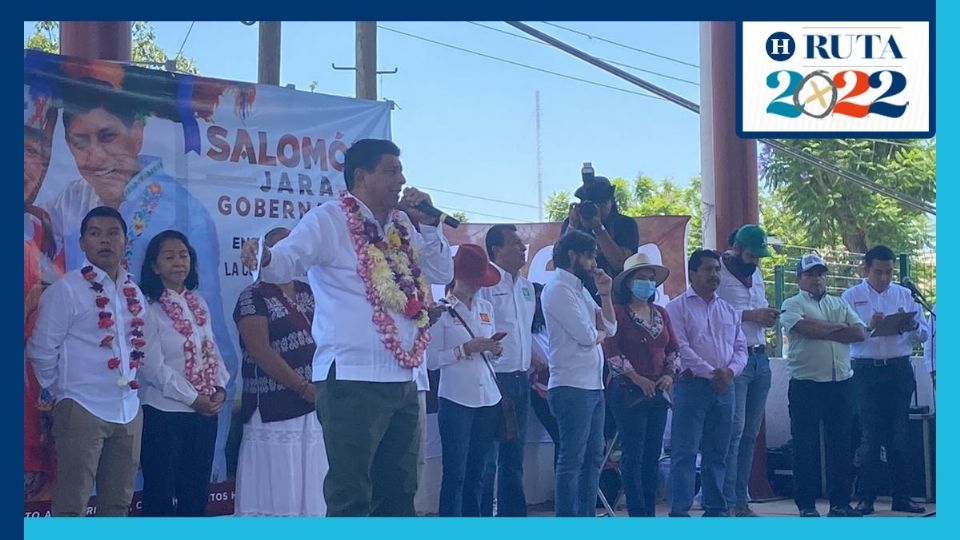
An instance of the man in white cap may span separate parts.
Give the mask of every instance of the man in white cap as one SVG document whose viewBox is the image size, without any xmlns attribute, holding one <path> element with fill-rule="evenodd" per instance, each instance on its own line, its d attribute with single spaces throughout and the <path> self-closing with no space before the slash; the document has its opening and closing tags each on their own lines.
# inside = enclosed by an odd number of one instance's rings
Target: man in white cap
<svg viewBox="0 0 960 540">
<path fill-rule="evenodd" d="M 794 497 L 801 517 L 820 517 L 815 505 L 815 499 L 820 490 L 819 443 L 821 420 L 824 427 L 824 440 L 829 468 L 829 517 L 861 517 L 862 513 L 850 507 L 851 491 L 851 434 L 855 399 L 850 358 L 849 344 L 863 341 L 865 337 L 864 323 L 848 303 L 839 297 L 826 294 L 827 266 L 818 254 L 806 254 L 797 264 L 797 281 L 800 289 L 799 293 L 783 302 L 780 320 L 789 337 L 787 368 L 790 376 L 788 395 L 792 437 L 794 444 Z"/>
</svg>

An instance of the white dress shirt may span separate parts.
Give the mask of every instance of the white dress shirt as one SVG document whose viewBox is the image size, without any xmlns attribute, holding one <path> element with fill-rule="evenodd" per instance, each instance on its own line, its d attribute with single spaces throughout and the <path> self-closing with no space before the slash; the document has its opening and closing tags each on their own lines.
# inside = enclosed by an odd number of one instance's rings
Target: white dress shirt
<svg viewBox="0 0 960 540">
<path fill-rule="evenodd" d="M 730 305 L 741 318 L 741 327 L 746 339 L 748 348 L 766 344 L 765 328 L 756 322 L 742 320 L 742 311 L 769 307 L 764 290 L 764 284 L 761 271 L 758 267 L 753 274 L 751 286 L 747 287 L 727 269 L 726 264 L 721 262 L 720 284 L 716 294 Z"/>
<path fill-rule="evenodd" d="M 531 282 L 526 278 L 518 274 L 515 280 L 509 272 L 494 264 L 501 276 L 500 282 L 493 286 L 480 289 L 478 295 L 492 304 L 494 312 L 497 332 L 507 332 L 505 337 L 501 342 L 504 352 L 494 368 L 499 373 L 508 373 L 528 370 L 530 366 L 532 334 L 531 328 L 536 306 L 535 290 Z"/>
<path fill-rule="evenodd" d="M 103 295 L 110 301 L 102 310 L 96 306 L 96 294 L 81 273 L 82 267 L 93 266 L 85 259 L 81 268 L 69 272 L 45 290 L 40 300 L 37 323 L 27 346 L 27 357 L 34 365 L 35 374 L 40 387 L 47 389 L 56 400 L 72 399 L 93 415 L 107 422 L 126 424 L 133 420 L 138 413 L 140 403 L 137 392 L 126 384 L 118 385 L 121 374 L 128 380 L 136 379 L 137 369 L 130 369 L 132 346 L 131 323 L 134 316 L 128 309 L 123 290 L 129 284 L 134 287 L 142 308 L 140 315 L 147 322 L 147 305 L 141 291 L 132 280 L 132 276 L 121 268 L 118 272 L 116 283 L 100 269 L 94 266 L 95 281 L 103 286 Z M 100 311 L 111 313 L 114 325 L 106 330 L 98 327 Z M 147 339 L 144 362 L 145 368 L 154 354 L 150 348 L 154 345 Z M 107 363 L 112 356 L 121 359 L 117 369 L 109 369 Z M 114 335 L 111 346 L 107 348 L 99 346 L 106 335 Z M 151 333 L 145 324 L 144 333 L 148 339 Z"/>
<path fill-rule="evenodd" d="M 218 364 L 217 379 L 214 384 L 225 388 L 229 379 L 229 375 L 214 339 L 209 307 L 198 293 L 192 293 L 197 298 L 208 315 L 202 326 L 198 324 L 188 305 L 185 295 L 168 289 L 171 300 L 181 306 L 185 318 L 191 323 L 193 331 L 190 337 L 186 338 L 176 330 L 171 319 L 164 311 L 159 301 L 149 304 L 149 310 L 154 322 L 154 335 L 159 345 L 159 359 L 170 372 L 163 378 L 146 377 L 140 391 L 142 403 L 166 412 L 194 412 L 190 406 L 199 394 L 186 377 L 184 345 L 186 339 L 190 339 L 194 345 L 197 363 L 202 362 L 202 343 L 205 338 L 214 343 Z"/>
<path fill-rule="evenodd" d="M 936 306 L 935 303 L 932 307 L 932 313 L 929 322 L 929 335 L 924 345 L 924 366 L 928 372 L 932 372 L 936 370 L 936 323 L 935 312 Z"/>
<path fill-rule="evenodd" d="M 851 357 L 856 358 L 887 359 L 913 355 L 913 344 L 925 342 L 928 335 L 928 326 L 921 306 L 913 299 L 910 290 L 892 282 L 883 293 L 876 292 L 865 279 L 861 283 L 844 291 L 841 297 L 850 304 L 865 324 L 869 324 L 874 313 L 878 312 L 888 315 L 897 313 L 901 308 L 906 312 L 916 311 L 916 320 L 919 326 L 916 330 L 899 335 L 870 337 L 868 329 L 866 341 L 850 344 Z"/>
<path fill-rule="evenodd" d="M 431 363 L 429 369 L 441 369 L 438 396 L 466 407 L 476 408 L 494 405 L 500 401 L 501 397 L 497 384 L 482 355 L 478 353 L 464 356 L 460 347 L 472 339 L 460 320 L 448 312 L 444 312 L 433 328 L 433 338 L 429 346 L 435 354 L 427 355 Z M 475 295 L 471 308 L 452 295 L 449 303 L 469 326 L 475 337 L 491 337 L 495 332 L 495 319 L 492 304 Z M 487 358 L 494 359 L 488 353 Z"/>
<path fill-rule="evenodd" d="M 260 273 L 265 282 L 285 283 L 306 272 L 317 303 L 311 330 L 317 346 L 312 368 L 314 381 L 326 380 L 331 365 L 336 359 L 336 378 L 342 380 L 385 382 L 416 381 L 417 370 L 401 366 L 396 358 L 382 343 L 380 333 L 372 321 L 373 308 L 367 300 L 365 286 L 358 273 L 358 261 L 344 211 L 339 200 L 332 200 L 310 210 L 291 231 L 290 235 L 271 248 L 271 261 Z M 404 212 L 398 212 L 399 218 L 410 232 L 412 245 L 416 251 L 420 268 L 429 283 L 446 284 L 453 280 L 453 264 L 449 246 L 440 228 L 421 224 L 421 232 L 417 232 Z M 391 311 L 403 349 L 410 351 L 419 332 L 415 323 L 400 313 Z M 372 212 L 357 198 L 363 216 L 376 223 L 380 234 L 386 237 L 384 230 L 374 218 Z M 394 229 L 391 220 L 385 230 Z"/>
<path fill-rule="evenodd" d="M 557 269 L 543 291 L 541 299 L 547 327 L 549 343 L 548 359 L 550 371 L 549 388 L 564 386 L 590 390 L 603 390 L 602 372 L 604 359 L 602 349 L 597 341 L 598 335 L 596 314 L 602 311 L 584 287 L 582 281 L 575 275 L 563 269 Z M 604 317 L 603 322 L 608 338 L 616 334 L 617 320 L 609 321 Z"/>
</svg>

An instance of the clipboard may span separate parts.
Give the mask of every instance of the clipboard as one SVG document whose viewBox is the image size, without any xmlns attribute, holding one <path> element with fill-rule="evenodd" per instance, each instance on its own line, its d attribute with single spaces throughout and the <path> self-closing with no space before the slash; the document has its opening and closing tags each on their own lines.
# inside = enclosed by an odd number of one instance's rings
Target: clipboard
<svg viewBox="0 0 960 540">
<path fill-rule="evenodd" d="M 916 310 L 911 312 L 899 312 L 885 316 L 878 324 L 876 328 L 870 333 L 870 337 L 875 337 L 895 335 L 899 335 L 899 328 L 905 323 L 914 320 L 917 314 Z"/>
</svg>

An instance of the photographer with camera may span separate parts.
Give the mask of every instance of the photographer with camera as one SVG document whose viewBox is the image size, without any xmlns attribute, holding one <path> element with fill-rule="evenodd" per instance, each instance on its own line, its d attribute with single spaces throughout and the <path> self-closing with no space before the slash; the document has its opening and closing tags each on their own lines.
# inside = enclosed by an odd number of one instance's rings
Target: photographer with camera
<svg viewBox="0 0 960 540">
<path fill-rule="evenodd" d="M 622 271 L 626 259 L 637 252 L 639 245 L 639 231 L 635 220 L 619 213 L 614 196 L 614 188 L 607 178 L 594 175 L 594 170 L 591 163 L 586 162 L 581 172 L 582 184 L 573 194 L 582 202 L 571 204 L 568 217 L 563 223 L 561 230 L 561 236 L 571 227 L 585 232 L 594 236 L 597 242 L 598 250 L 596 261 L 598 267 L 609 275 L 617 275 Z M 588 278 L 584 285 L 598 303 L 597 288 L 593 280 Z"/>
</svg>

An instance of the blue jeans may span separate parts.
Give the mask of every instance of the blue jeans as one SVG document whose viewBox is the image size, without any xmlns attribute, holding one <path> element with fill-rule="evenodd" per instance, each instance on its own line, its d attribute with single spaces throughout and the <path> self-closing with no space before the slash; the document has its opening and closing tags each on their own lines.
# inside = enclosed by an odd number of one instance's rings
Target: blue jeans
<svg viewBox="0 0 960 540">
<path fill-rule="evenodd" d="M 604 449 L 604 396 L 602 390 L 588 390 L 572 387 L 563 386 L 549 389 L 548 401 L 552 414 L 556 417 L 559 429 L 560 448 L 555 478 L 555 512 L 557 517 L 595 517 L 597 496 Z"/>
<path fill-rule="evenodd" d="M 439 514 L 443 517 L 478 517 L 480 513 L 480 492 L 481 476 L 487 456 L 491 451 L 500 416 L 499 405 L 474 408 L 464 406 L 440 397 L 438 407 L 438 422 L 442 448 L 442 477 L 439 501 Z"/>
<path fill-rule="evenodd" d="M 748 488 L 758 433 L 765 414 L 766 399 L 771 385 L 771 374 L 768 357 L 765 352 L 749 353 L 747 363 L 742 373 L 735 378 L 734 384 L 735 406 L 732 430 L 726 461 L 727 470 L 723 490 L 728 507 L 733 507 L 738 504 L 744 505 L 749 501 Z"/>
<path fill-rule="evenodd" d="M 612 380 L 608 390 L 610 407 L 618 425 L 622 452 L 620 464 L 629 517 L 654 517 L 657 490 L 658 464 L 661 452 L 668 408 L 664 405 L 642 402 L 631 407 L 626 406 L 624 400 L 625 391 L 621 384 L 622 376 Z"/>
<path fill-rule="evenodd" d="M 671 436 L 671 516 L 686 516 L 692 506 L 696 482 L 696 462 L 698 451 L 702 454 L 701 465 L 701 480 L 704 496 L 704 510 L 709 513 L 726 512 L 727 506 L 722 492 L 726 469 L 725 462 L 733 422 L 734 392 L 733 387 L 721 396 L 716 393 L 707 379 L 697 378 L 678 381 L 674 386 L 674 397 Z"/>
<path fill-rule="evenodd" d="M 483 473 L 481 503 L 481 516 L 492 516 L 494 481 L 496 476 L 497 517 L 527 517 L 527 507 L 523 483 L 523 465 L 526 442 L 527 417 L 530 388 L 527 373 L 521 370 L 509 373 L 497 373 L 500 391 L 513 401 L 516 409 L 519 431 L 517 438 L 509 442 L 495 443 L 493 452 L 489 453 Z"/>
</svg>

